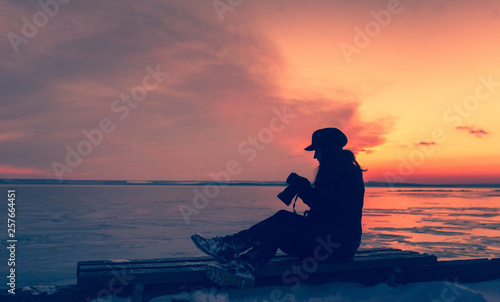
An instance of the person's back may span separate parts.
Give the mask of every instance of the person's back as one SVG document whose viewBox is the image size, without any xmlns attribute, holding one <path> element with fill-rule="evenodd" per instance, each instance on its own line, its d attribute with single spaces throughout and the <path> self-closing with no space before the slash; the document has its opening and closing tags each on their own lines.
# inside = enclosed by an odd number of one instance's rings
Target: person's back
<svg viewBox="0 0 500 302">
<path fill-rule="evenodd" d="M 335 184 L 334 187 L 334 196 L 332 201 L 338 204 L 337 208 L 338 212 L 334 213 L 334 218 L 331 222 L 333 227 L 336 231 L 337 238 L 342 241 L 351 246 L 351 249 L 357 249 L 361 240 L 362 230 L 362 211 L 364 203 L 364 193 L 365 191 L 361 168 L 351 165 L 343 174 Z"/>
<path fill-rule="evenodd" d="M 308 213 L 308 217 L 327 221 L 328 229 L 325 229 L 325 234 L 330 234 L 337 240 L 346 246 L 346 250 L 355 252 L 361 239 L 362 229 L 362 210 L 364 202 L 364 194 L 365 190 L 362 174 L 363 171 L 355 160 L 354 156 L 350 150 L 342 150 L 328 158 L 324 158 L 318 170 L 314 186 L 316 194 L 305 194 L 303 201 L 311 207 Z"/>
</svg>

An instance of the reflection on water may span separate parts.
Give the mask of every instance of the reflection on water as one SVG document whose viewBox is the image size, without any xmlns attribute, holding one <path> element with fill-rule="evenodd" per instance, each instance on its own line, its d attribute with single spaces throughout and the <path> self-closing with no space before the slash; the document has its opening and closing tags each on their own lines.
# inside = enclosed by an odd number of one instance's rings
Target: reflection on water
<svg viewBox="0 0 500 302">
<path fill-rule="evenodd" d="M 364 226 L 364 232 L 363 243 L 365 247 L 374 247 L 385 246 L 435 254 L 441 260 L 495 257 L 500 256 L 500 211 L 498 207 L 500 199 L 499 189 L 399 189 L 369 188 L 367 192 L 363 222 Z"/>
<path fill-rule="evenodd" d="M 197 231 L 209 236 L 234 233 L 287 207 L 275 197 L 284 187 L 230 187 L 220 188 L 202 209 L 198 209 L 189 216 L 188 224 L 179 211 L 179 206 L 189 206 L 194 208 L 193 200 L 198 189 L 202 191 L 205 187 L 163 186 L 31 186 L 17 186 L 17 240 L 18 286 L 70 284 L 76 283 L 76 263 L 84 260 L 159 258 L 203 255 L 190 241 L 189 236 Z M 389 247 L 435 254 L 439 259 L 460 259 L 484 257 L 500 257 L 500 224 L 499 213 L 500 191 L 495 189 L 409 189 L 367 188 L 363 221 L 364 231 L 362 248 Z M 300 212 L 307 209 L 303 204 L 297 203 L 296 210 Z M 0 271 L 7 271 L 6 262 L 0 262 Z"/>
</svg>

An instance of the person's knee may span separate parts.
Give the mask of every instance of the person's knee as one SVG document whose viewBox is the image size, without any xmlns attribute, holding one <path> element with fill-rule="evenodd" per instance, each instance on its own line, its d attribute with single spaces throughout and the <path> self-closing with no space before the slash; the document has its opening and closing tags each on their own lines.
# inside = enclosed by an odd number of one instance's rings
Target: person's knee
<svg viewBox="0 0 500 302">
<path fill-rule="evenodd" d="M 283 209 L 284 210 L 280 210 L 274 214 L 277 216 L 282 217 L 291 217 L 296 216 L 298 215 L 294 213 Z"/>
<path fill-rule="evenodd" d="M 292 213 L 286 210 L 282 209 L 275 213 L 275 215 L 280 216 L 287 216 Z"/>
<path fill-rule="evenodd" d="M 298 216 L 298 215 L 292 212 L 290 212 L 286 210 L 280 210 L 273 215 L 276 220 L 283 222 L 283 223 L 288 222 L 296 221 L 297 218 L 294 216 Z"/>
</svg>

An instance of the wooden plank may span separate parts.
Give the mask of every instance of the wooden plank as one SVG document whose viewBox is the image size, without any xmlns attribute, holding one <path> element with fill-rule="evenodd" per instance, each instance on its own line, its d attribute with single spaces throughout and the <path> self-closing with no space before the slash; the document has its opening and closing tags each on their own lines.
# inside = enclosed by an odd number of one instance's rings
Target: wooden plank
<svg viewBox="0 0 500 302">
<path fill-rule="evenodd" d="M 461 260 L 439 261 L 433 265 L 419 266 L 403 268 L 397 277 L 397 283 L 404 284 L 413 282 L 434 281 L 441 281 L 466 283 L 473 282 L 478 282 L 492 280 L 500 278 L 500 258 L 494 258 L 492 259 L 473 259 Z"/>
<path fill-rule="evenodd" d="M 129 262 L 139 263 L 162 262 L 179 262 L 202 261 L 210 261 L 214 258 L 207 256 L 202 256 L 200 257 L 194 257 L 172 258 L 165 258 L 143 259 L 126 259 L 125 262 L 110 260 L 98 260 L 84 261 L 80 261 L 79 264 L 86 265 L 99 265 L 104 263 L 108 264 L 131 263 Z M 401 249 L 383 248 L 378 248 L 376 249 L 359 249 L 356 253 L 356 255 L 361 254 L 368 254 L 390 252 L 395 253 L 403 251 Z M 287 254 L 281 253 L 277 253 L 273 259 L 286 258 L 292 258 Z"/>
<path fill-rule="evenodd" d="M 214 261 L 209 257 L 196 257 L 198 258 L 165 259 L 153 259 L 128 262 L 92 261 L 80 262 L 78 266 L 78 284 L 90 286 L 109 284 L 111 278 L 124 279 L 129 284 L 180 283 L 204 282 L 209 281 L 204 272 L 206 264 Z M 314 273 L 327 273 L 377 268 L 381 268 L 427 264 L 436 262 L 436 257 L 432 255 L 423 255 L 413 251 L 381 250 L 375 251 L 363 251 L 356 254 L 354 261 L 342 263 L 320 263 Z M 301 260 L 284 255 L 279 255 L 257 273 L 257 277 L 265 277 L 280 276 L 294 265 L 301 265 Z M 190 262 L 182 262 L 188 259 Z"/>
<path fill-rule="evenodd" d="M 203 267 L 209 263 L 213 262 L 213 260 L 208 261 L 190 262 L 147 262 L 137 263 L 133 262 L 129 263 L 115 263 L 115 265 L 111 265 L 107 264 L 103 265 L 98 265 L 86 266 L 80 264 L 78 268 L 78 276 L 82 276 L 86 274 L 91 274 L 95 272 L 126 270 L 126 271 L 135 270 L 144 270 L 159 269 L 168 270 L 173 272 L 177 271 L 181 271 L 185 269 L 191 270 L 196 267 Z M 421 255 L 415 252 L 408 251 L 406 252 L 402 252 L 395 254 L 382 254 L 366 256 L 367 255 L 357 255 L 351 263 L 358 262 L 362 260 L 366 261 L 370 260 L 389 259 L 406 259 L 412 256 L 417 256 Z M 285 265 L 300 261 L 299 259 L 290 257 L 272 261 L 267 265 Z"/>
<path fill-rule="evenodd" d="M 212 257 L 200 257 L 194 258 L 174 258 L 139 260 L 131 260 L 128 262 L 114 262 L 109 260 L 99 261 L 83 261 L 78 263 L 78 272 L 89 271 L 112 270 L 134 268 L 152 268 L 156 267 L 160 268 L 173 267 L 171 268 L 179 267 L 205 265 L 214 261 Z M 386 256 L 399 255 L 418 254 L 417 252 L 396 250 L 379 250 L 375 251 L 365 251 L 355 254 L 355 260 L 359 258 L 379 256 L 385 255 Z M 271 260 L 270 263 L 277 263 L 296 261 L 298 258 L 283 254 L 276 257 Z"/>
<path fill-rule="evenodd" d="M 133 270 L 127 271 L 119 276 L 127 282 L 123 285 L 135 284 L 144 284 L 167 283 L 190 283 L 204 281 L 208 281 L 208 278 L 204 272 L 204 267 L 200 267 L 199 269 L 194 269 L 191 271 L 187 271 L 175 272 L 175 274 L 167 272 L 163 270 L 154 270 L 145 272 L 140 270 Z M 114 278 L 118 280 L 117 276 L 108 272 L 102 272 L 89 276 L 82 275 L 78 279 L 78 285 L 87 286 L 96 286 L 100 285 L 105 286 Z"/>
<path fill-rule="evenodd" d="M 435 263 L 437 259 L 434 255 L 411 254 L 407 255 L 402 255 L 395 257 L 380 256 L 367 258 L 359 258 L 352 262 L 330 263 L 320 263 L 314 273 L 337 272 L 351 270 L 372 269 L 377 268 L 400 267 Z M 256 276 L 273 275 L 281 273 L 291 268 L 289 267 L 283 268 L 282 266 L 275 268 L 271 263 L 262 268 Z M 303 265 L 307 265 L 304 261 Z"/>
</svg>

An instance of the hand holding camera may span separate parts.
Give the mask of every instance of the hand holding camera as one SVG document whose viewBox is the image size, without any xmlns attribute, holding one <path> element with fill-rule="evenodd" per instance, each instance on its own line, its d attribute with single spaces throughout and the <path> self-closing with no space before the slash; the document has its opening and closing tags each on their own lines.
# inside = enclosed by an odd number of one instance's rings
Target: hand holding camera
<svg viewBox="0 0 500 302">
<path fill-rule="evenodd" d="M 286 180 L 287 185 L 288 184 L 287 188 L 280 193 L 276 196 L 288 206 L 290 205 L 292 201 L 301 190 L 305 186 L 311 186 L 310 181 L 305 178 L 295 173 L 291 173 Z"/>
</svg>

